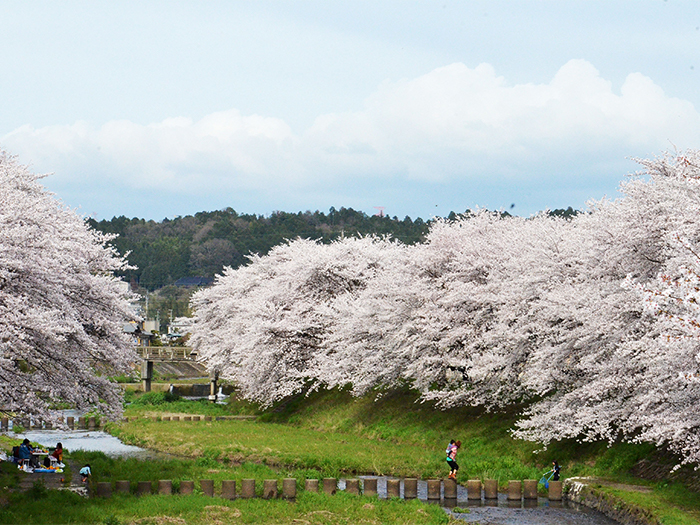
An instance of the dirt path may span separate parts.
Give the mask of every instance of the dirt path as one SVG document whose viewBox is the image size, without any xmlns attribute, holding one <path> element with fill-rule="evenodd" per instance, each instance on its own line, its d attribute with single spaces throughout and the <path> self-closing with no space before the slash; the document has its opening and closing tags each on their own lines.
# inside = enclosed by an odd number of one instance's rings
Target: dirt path
<svg viewBox="0 0 700 525">
<path fill-rule="evenodd" d="M 79 465 L 67 459 L 66 464 L 72 474 L 71 479 L 69 483 L 65 482 L 67 472 L 59 473 L 46 473 L 40 472 L 30 473 L 20 472 L 20 477 L 19 490 L 25 491 L 31 489 L 35 483 L 41 483 L 47 489 L 52 489 L 71 490 L 78 493 L 87 494 L 87 488 L 80 482 Z"/>
</svg>

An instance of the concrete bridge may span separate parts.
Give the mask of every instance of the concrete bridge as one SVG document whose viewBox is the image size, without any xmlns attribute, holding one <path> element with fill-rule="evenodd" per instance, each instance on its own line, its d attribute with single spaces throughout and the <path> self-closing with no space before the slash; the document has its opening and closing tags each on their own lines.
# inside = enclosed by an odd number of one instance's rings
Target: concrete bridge
<svg viewBox="0 0 700 525">
<path fill-rule="evenodd" d="M 142 359 L 149 361 L 179 361 L 186 360 L 195 361 L 197 357 L 197 353 L 191 347 L 183 346 L 178 346 L 174 347 L 170 346 L 139 346 L 135 348 Z"/>
<path fill-rule="evenodd" d="M 173 346 L 139 346 L 135 348 L 141 359 L 141 380 L 144 393 L 151 391 L 151 385 L 153 377 L 153 371 L 154 363 L 164 364 L 169 363 L 182 363 L 189 362 L 194 365 L 197 361 L 197 354 L 191 347 L 183 346 L 171 347 Z M 210 389 L 209 399 L 216 402 L 218 389 L 218 373 L 213 374 L 209 372 Z"/>
</svg>

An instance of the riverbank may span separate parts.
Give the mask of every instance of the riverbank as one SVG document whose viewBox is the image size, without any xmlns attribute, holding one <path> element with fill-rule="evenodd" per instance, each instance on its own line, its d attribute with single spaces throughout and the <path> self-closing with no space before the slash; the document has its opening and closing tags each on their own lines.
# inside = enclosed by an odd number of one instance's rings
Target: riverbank
<svg viewBox="0 0 700 525">
<path fill-rule="evenodd" d="M 393 392 L 379 398 L 367 397 L 356 399 L 343 392 L 334 391 L 317 393 L 294 399 L 263 413 L 232 399 L 232 405 L 216 409 L 238 411 L 259 416 L 256 421 L 231 421 L 211 422 L 206 425 L 183 422 L 153 421 L 158 413 L 197 413 L 197 403 L 185 406 L 174 403 L 156 406 L 132 406 L 126 415 L 141 417 L 126 424 L 115 425 L 111 430 L 127 441 L 189 457 L 212 460 L 224 465 L 254 462 L 275 468 L 283 466 L 312 470 L 318 476 L 343 477 L 356 474 L 386 474 L 417 478 L 444 477 L 446 467 L 442 455 L 446 440 L 453 438 L 463 441 L 459 462 L 461 479 L 497 479 L 503 490 L 510 479 L 539 479 L 555 458 L 562 464 L 562 477 L 593 476 L 610 484 L 622 484 L 648 487 L 649 493 L 626 491 L 611 485 L 598 489 L 634 506 L 647 509 L 659 524 L 700 524 L 700 497 L 675 480 L 682 474 L 687 479 L 694 479 L 692 469 L 678 469 L 672 475 L 673 458 L 666 458 L 668 477 L 658 480 L 660 468 L 656 469 L 656 479 L 648 480 L 634 476 L 635 469 L 652 457 L 658 465 L 662 453 L 650 445 L 617 444 L 611 447 L 604 443 L 578 443 L 571 441 L 555 443 L 544 452 L 537 444 L 513 440 L 509 432 L 514 420 L 513 413 L 490 414 L 468 409 L 441 412 L 423 404 L 416 404 L 410 392 Z"/>
</svg>

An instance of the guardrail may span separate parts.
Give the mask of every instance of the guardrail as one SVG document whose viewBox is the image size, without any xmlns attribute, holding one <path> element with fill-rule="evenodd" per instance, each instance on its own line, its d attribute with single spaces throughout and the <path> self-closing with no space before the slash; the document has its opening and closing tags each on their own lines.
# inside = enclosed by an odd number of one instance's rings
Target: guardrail
<svg viewBox="0 0 700 525">
<path fill-rule="evenodd" d="M 181 346 L 176 347 L 168 346 L 140 346 L 135 348 L 137 352 L 143 359 L 150 360 L 196 360 L 197 355 L 191 347 Z"/>
</svg>

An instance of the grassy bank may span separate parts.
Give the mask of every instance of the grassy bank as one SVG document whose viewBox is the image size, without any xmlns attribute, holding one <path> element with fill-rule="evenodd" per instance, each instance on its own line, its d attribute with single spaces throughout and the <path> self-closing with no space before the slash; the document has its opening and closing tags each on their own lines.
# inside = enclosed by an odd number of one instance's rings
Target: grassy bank
<svg viewBox="0 0 700 525">
<path fill-rule="evenodd" d="M 495 478 L 504 487 L 509 479 L 540 478 L 555 458 L 561 463 L 563 476 L 597 476 L 604 482 L 597 488 L 650 511 L 663 525 L 687 525 L 700 523 L 700 497 L 679 484 L 666 481 L 653 483 L 635 478 L 629 472 L 638 461 L 659 454 L 652 446 L 621 444 L 609 447 L 603 444 L 580 444 L 572 441 L 560 442 L 541 452 L 537 444 L 511 439 L 510 431 L 517 412 L 491 414 L 472 409 L 440 411 L 416 402 L 411 392 L 396 392 L 378 397 L 353 398 L 344 392 L 332 391 L 295 399 L 264 413 L 235 399 L 227 405 L 178 400 L 160 393 L 134 397 L 125 414 L 133 419 L 129 423 L 109 424 L 108 430 L 126 442 L 169 453 L 169 459 L 148 462 L 110 459 L 102 454 L 68 451 L 67 456 L 77 464 L 91 463 L 94 474 L 92 482 L 130 480 L 133 492 L 138 481 L 172 480 L 176 492 L 182 480 L 214 479 L 217 494 L 223 480 L 255 478 L 261 487 L 263 479 L 297 477 L 301 490 L 304 478 L 345 477 L 363 473 L 426 477 L 445 477 L 444 447 L 449 439 L 460 439 L 463 444 L 458 456 L 461 480 Z M 115 496 L 109 500 L 87 499 L 37 488 L 30 494 L 12 492 L 17 474 L 8 470 L 0 481 L 8 490 L 0 510 L 0 523 L 256 523 L 402 523 L 447 523 L 449 519 L 439 508 L 418 502 L 387 501 L 342 494 L 331 497 L 299 491 L 297 502 L 246 500 L 227 501 L 198 494 L 190 496 Z M 255 421 L 236 420 L 185 422 L 152 420 L 161 416 L 175 414 L 223 415 L 258 414 Z M 634 491 L 620 484 L 644 485 L 647 491 Z M 0 444 L 7 450 L 11 441 L 0 439 Z"/>
<path fill-rule="evenodd" d="M 341 493 L 331 497 L 323 494 L 301 493 L 295 502 L 280 500 L 241 500 L 229 501 L 197 494 L 185 496 L 141 496 L 115 494 L 110 499 L 96 498 L 88 500 L 72 493 L 36 490 L 31 493 L 13 494 L 11 503 L 0 509 L 0 523 L 15 524 L 80 523 L 115 525 L 137 524 L 144 525 L 203 525 L 237 523 L 268 523 L 273 524 L 296 523 L 314 525 L 324 525 L 368 523 L 405 524 L 445 524 L 450 521 L 441 508 L 412 501 L 386 501 Z"/>
<path fill-rule="evenodd" d="M 386 474 L 427 478 L 446 475 L 443 451 L 448 439 L 460 439 L 463 444 L 459 454 L 460 479 L 496 478 L 503 488 L 509 479 L 540 478 L 555 458 L 561 464 L 563 477 L 594 476 L 611 482 L 647 486 L 651 491 L 645 493 L 604 486 L 602 490 L 617 491 L 619 497 L 649 509 L 665 524 L 700 524 L 700 497 L 678 483 L 645 481 L 630 475 L 631 467 L 656 451 L 652 445 L 581 443 L 569 440 L 553 444 L 544 452 L 538 444 L 512 439 L 509 430 L 513 425 L 519 407 L 507 413 L 492 414 L 469 408 L 443 411 L 418 403 L 410 392 L 394 392 L 377 398 L 368 396 L 356 400 L 344 392 L 332 391 L 299 398 L 259 415 L 257 421 L 165 422 L 145 419 L 113 426 L 112 431 L 129 442 L 185 456 L 217 461 L 228 466 L 253 461 L 275 469 L 284 468 L 307 470 L 319 476 L 346 476 L 358 473 Z M 177 403 L 147 407 L 135 405 L 127 410 L 127 415 L 154 415 L 176 412 L 197 413 L 195 404 L 185 409 Z M 230 407 L 216 407 L 222 415 L 241 411 L 248 414 L 255 412 L 254 408 L 235 401 Z"/>
</svg>

